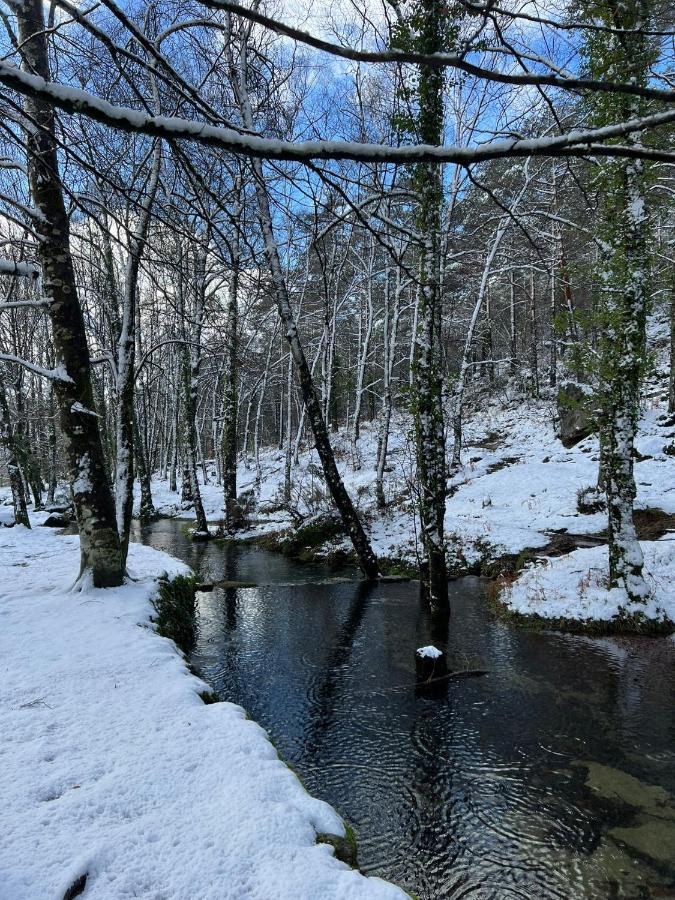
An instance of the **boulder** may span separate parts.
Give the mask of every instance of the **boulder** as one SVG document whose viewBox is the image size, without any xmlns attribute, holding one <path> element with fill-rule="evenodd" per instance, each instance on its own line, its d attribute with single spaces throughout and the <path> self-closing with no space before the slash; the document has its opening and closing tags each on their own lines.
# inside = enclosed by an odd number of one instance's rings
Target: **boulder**
<svg viewBox="0 0 675 900">
<path fill-rule="evenodd" d="M 61 513 L 58 512 L 54 512 L 42 523 L 43 527 L 56 528 L 66 528 L 70 523 L 70 519 Z"/>
<path fill-rule="evenodd" d="M 588 386 L 573 382 L 569 382 L 562 385 L 558 393 L 557 406 L 559 421 L 559 437 L 565 447 L 569 448 L 573 446 L 596 430 L 593 397 Z"/>
</svg>

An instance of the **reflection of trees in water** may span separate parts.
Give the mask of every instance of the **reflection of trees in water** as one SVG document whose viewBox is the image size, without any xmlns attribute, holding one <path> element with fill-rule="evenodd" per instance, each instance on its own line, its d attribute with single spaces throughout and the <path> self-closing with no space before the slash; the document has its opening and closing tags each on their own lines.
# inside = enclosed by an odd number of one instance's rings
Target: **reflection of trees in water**
<svg viewBox="0 0 675 900">
<path fill-rule="evenodd" d="M 345 675 L 343 668 L 350 661 L 356 636 L 362 623 L 368 606 L 368 602 L 377 586 L 374 582 L 360 581 L 355 584 L 353 596 L 349 604 L 346 617 L 326 658 L 320 680 L 314 691 L 312 701 L 307 704 L 307 726 L 304 735 L 305 739 L 304 754 L 310 757 L 319 753 L 323 740 L 336 720 L 341 703 L 353 682 L 353 678 Z"/>
</svg>

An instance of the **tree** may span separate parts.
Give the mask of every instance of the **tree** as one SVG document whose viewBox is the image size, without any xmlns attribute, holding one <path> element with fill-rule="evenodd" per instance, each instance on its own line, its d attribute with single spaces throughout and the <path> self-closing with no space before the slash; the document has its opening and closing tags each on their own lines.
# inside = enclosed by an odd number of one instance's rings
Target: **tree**
<svg viewBox="0 0 675 900">
<path fill-rule="evenodd" d="M 633 511 L 636 488 L 633 469 L 634 441 L 637 430 L 641 379 L 646 363 L 646 324 L 649 277 L 649 229 L 646 205 L 646 173 L 644 160 L 632 158 L 621 160 L 605 160 L 599 165 L 595 181 L 601 196 L 599 235 L 601 241 L 600 274 L 602 336 L 601 345 L 601 432 L 604 484 L 607 498 L 609 554 L 609 587 L 623 589 L 630 604 L 644 604 L 649 594 L 643 575 L 643 556 L 634 524 Z M 586 51 L 591 74 L 620 80 L 646 87 L 655 53 L 653 42 L 644 32 L 653 26 L 653 0 L 599 0 L 590 4 L 589 12 L 593 17 L 616 31 L 600 36 L 596 33 L 587 38 Z M 602 125 L 619 115 L 638 117 L 647 114 L 647 101 L 639 97 L 593 96 L 591 103 L 595 124 Z M 641 139 L 637 133 L 628 136 L 629 145 L 638 145 Z"/>
<path fill-rule="evenodd" d="M 44 292 L 51 302 L 48 306 L 57 363 L 53 379 L 67 451 L 70 478 L 80 537 L 81 567 L 80 575 L 90 572 L 95 587 L 107 587 L 121 584 L 124 576 L 124 562 L 116 523 L 114 502 L 106 471 L 90 377 L 90 357 L 70 249 L 70 231 L 60 178 L 53 108 L 40 97 L 28 97 L 25 102 L 25 113 L 29 126 L 26 131 L 27 170 L 32 198 L 41 218 L 38 252 L 41 265 Z M 50 76 L 42 3 L 38 0 L 27 0 L 15 8 L 21 52 L 25 70 L 49 82 Z"/>
</svg>

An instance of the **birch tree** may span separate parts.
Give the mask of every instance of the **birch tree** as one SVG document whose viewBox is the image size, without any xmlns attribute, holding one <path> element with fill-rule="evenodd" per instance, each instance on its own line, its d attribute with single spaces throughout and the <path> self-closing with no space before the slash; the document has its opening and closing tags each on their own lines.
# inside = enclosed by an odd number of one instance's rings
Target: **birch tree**
<svg viewBox="0 0 675 900">
<path fill-rule="evenodd" d="M 636 488 L 633 469 L 634 442 L 638 423 L 640 386 L 646 360 L 645 333 L 649 283 L 649 229 L 646 196 L 647 173 L 642 159 L 631 159 L 601 162 L 596 178 L 601 197 L 599 235 L 602 242 L 601 263 L 602 316 L 603 334 L 601 345 L 601 419 L 605 489 L 607 498 L 609 553 L 609 587 L 624 590 L 629 607 L 636 611 L 646 600 L 649 593 L 643 574 L 643 553 L 637 538 L 633 515 Z M 644 33 L 654 24 L 653 0 L 600 0 L 590 5 L 589 10 L 595 19 L 616 30 L 600 39 L 597 35 L 587 38 L 586 51 L 591 75 L 623 79 L 638 86 L 647 86 L 655 51 L 653 43 Z M 602 125 L 618 112 L 634 117 L 646 114 L 646 101 L 638 97 L 608 98 L 594 97 L 591 105 L 595 122 Z M 641 137 L 635 132 L 627 137 L 629 145 L 638 145 Z"/>
</svg>

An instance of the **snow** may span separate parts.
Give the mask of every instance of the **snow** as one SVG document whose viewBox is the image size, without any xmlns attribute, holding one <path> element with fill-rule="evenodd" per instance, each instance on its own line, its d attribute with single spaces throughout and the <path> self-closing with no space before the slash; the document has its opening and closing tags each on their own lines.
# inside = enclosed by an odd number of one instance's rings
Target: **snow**
<svg viewBox="0 0 675 900">
<path fill-rule="evenodd" d="M 379 879 L 367 878 L 335 859 L 331 847 L 315 843 L 316 831 L 344 834 L 344 825 L 331 806 L 309 796 L 293 773 L 281 762 L 262 728 L 246 719 L 243 709 L 227 702 L 205 706 L 197 694 L 207 686 L 190 673 L 173 643 L 155 634 L 149 621 L 157 574 L 186 572 L 185 567 L 165 554 L 134 544 L 130 547 L 129 580 L 122 588 L 72 590 L 79 560 L 78 540 L 40 527 L 35 528 L 0 528 L 0 564 L 5 575 L 0 593 L 0 764 L 3 774 L 0 790 L 4 825 L 0 838 L 0 899 L 5 900 L 60 900 L 70 885 L 86 871 L 88 900 L 219 898 L 313 898 L 317 900 L 404 897 L 403 892 Z M 2 506 L 0 520 L 5 525 L 11 517 L 10 508 Z"/>
<path fill-rule="evenodd" d="M 553 532 L 564 531 L 579 535 L 598 533 L 606 527 L 605 513 L 581 514 L 577 508 L 577 491 L 596 484 L 599 450 L 597 438 L 592 436 L 567 450 L 555 435 L 554 404 L 551 400 L 529 401 L 515 397 L 488 404 L 475 415 L 466 417 L 464 428 L 466 445 L 462 453 L 462 467 L 451 475 L 444 526 L 451 556 L 468 563 L 519 553 L 526 548 L 542 548 L 550 542 Z M 414 471 L 411 419 L 402 413 L 393 415 L 384 485 L 388 508 L 384 515 L 377 512 L 374 489 L 377 452 L 378 421 L 362 423 L 358 451 L 361 467 L 355 470 L 349 432 L 342 430 L 331 438 L 340 472 L 367 526 L 376 554 L 416 563 L 416 522 L 409 496 L 409 483 Z M 656 507 L 675 514 L 675 458 L 664 450 L 675 441 L 675 427 L 666 427 L 658 421 L 665 408 L 660 400 L 650 401 L 643 410 L 636 445 L 640 455 L 651 458 L 636 460 L 637 508 Z M 279 507 L 283 491 L 284 452 L 275 447 L 260 451 L 260 480 L 257 484 L 254 460 L 239 461 L 237 477 L 239 494 L 253 491 L 257 504 L 252 516 L 254 527 L 241 533 L 244 538 L 293 526 L 290 515 Z M 324 489 L 317 452 L 305 446 L 293 471 L 293 499 L 301 513 L 308 516 L 329 508 L 313 498 L 317 489 Z M 162 514 L 194 519 L 192 505 L 181 508 L 180 492 L 171 492 L 166 481 L 154 480 L 152 486 L 155 505 Z M 202 498 L 208 520 L 217 521 L 224 517 L 222 488 L 217 484 L 214 465 L 208 464 L 209 484 L 202 486 Z"/>
<path fill-rule="evenodd" d="M 432 645 L 428 645 L 417 649 L 416 653 L 419 657 L 423 658 L 427 658 L 436 659 L 443 655 L 439 649 Z"/>
<path fill-rule="evenodd" d="M 675 575 L 675 555 L 674 538 L 668 537 L 659 541 L 641 542 L 645 560 L 645 577 L 651 596 L 644 602 L 629 603 L 625 591 L 617 588 L 611 590 L 607 589 L 608 571 L 607 546 L 577 550 L 566 556 L 540 562 L 526 569 L 513 584 L 503 590 L 499 599 L 513 612 L 553 619 L 559 618 L 608 621 L 622 614 L 642 613 L 648 619 L 662 621 L 667 618 L 675 622 L 675 594 L 671 588 Z"/>
<path fill-rule="evenodd" d="M 24 71 L 11 63 L 0 60 L 0 83 L 23 94 L 42 97 L 68 112 L 84 114 L 111 127 L 144 133 L 168 139 L 184 138 L 255 158 L 306 161 L 316 159 L 344 159 L 367 162 L 381 161 L 408 164 L 424 160 L 462 164 L 476 163 L 482 160 L 534 155 L 548 155 L 564 148 L 576 149 L 580 155 L 587 155 L 598 147 L 619 156 L 626 149 L 618 144 L 610 146 L 603 143 L 613 139 L 667 124 L 675 120 L 675 112 L 671 109 L 618 123 L 585 130 L 574 130 L 558 135 L 526 139 L 518 138 L 501 139 L 474 146 L 433 146 L 424 144 L 394 147 L 386 145 L 335 140 L 287 141 L 262 137 L 183 118 L 146 114 L 140 110 L 114 105 L 82 89 L 55 82 L 48 82 L 39 76 Z M 510 75 L 509 81 L 526 83 L 539 77 L 535 75 Z M 663 92 L 664 99 L 670 99 L 669 92 Z"/>
</svg>

